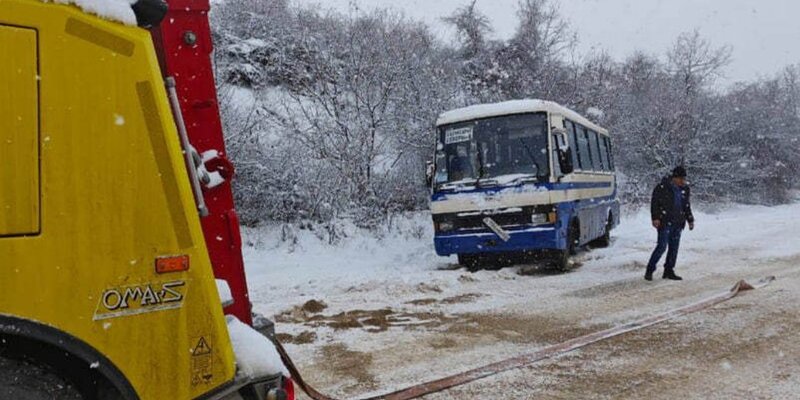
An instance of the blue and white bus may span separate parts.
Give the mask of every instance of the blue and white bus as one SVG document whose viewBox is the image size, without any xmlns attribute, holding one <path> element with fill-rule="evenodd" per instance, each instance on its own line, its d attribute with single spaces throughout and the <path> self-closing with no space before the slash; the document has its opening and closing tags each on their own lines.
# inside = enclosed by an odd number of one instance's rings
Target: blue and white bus
<svg viewBox="0 0 800 400">
<path fill-rule="evenodd" d="M 537 100 L 520 100 L 501 103 L 474 106 L 443 113 L 437 121 L 438 138 L 431 179 L 432 189 L 431 210 L 435 227 L 435 250 L 441 256 L 458 255 L 459 263 L 474 268 L 488 260 L 495 261 L 547 249 L 554 254 L 555 265 L 561 269 L 568 269 L 570 257 L 578 247 L 592 242 L 599 246 L 608 246 L 612 229 L 618 225 L 620 213 L 611 138 L 608 131 L 569 109 L 552 102 Z"/>
</svg>

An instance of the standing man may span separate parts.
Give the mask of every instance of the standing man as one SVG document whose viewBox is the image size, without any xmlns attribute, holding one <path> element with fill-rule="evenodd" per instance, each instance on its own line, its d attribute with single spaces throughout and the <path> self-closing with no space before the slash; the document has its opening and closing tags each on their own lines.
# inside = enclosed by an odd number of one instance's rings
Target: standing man
<svg viewBox="0 0 800 400">
<path fill-rule="evenodd" d="M 690 196 L 690 190 L 686 180 L 687 172 L 683 166 L 678 166 L 673 171 L 670 177 L 665 177 L 656 187 L 653 192 L 651 203 L 652 224 L 654 228 L 658 230 L 658 242 L 648 264 L 645 279 L 649 281 L 653 281 L 653 274 L 656 270 L 657 265 L 666 250 L 667 252 L 666 263 L 664 267 L 663 279 L 679 281 L 684 279 L 674 273 L 682 234 L 688 222 L 689 229 L 694 230 L 694 218 L 691 207 Z"/>
</svg>

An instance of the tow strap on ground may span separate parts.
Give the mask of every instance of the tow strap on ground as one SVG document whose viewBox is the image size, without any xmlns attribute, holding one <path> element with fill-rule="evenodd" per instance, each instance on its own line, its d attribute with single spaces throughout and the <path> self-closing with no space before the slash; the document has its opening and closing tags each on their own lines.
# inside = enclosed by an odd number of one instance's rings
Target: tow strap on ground
<svg viewBox="0 0 800 400">
<path fill-rule="evenodd" d="M 536 352 L 511 358 L 458 374 L 410 387 L 386 394 L 362 399 L 364 400 L 405 400 L 414 399 L 465 384 L 510 370 L 526 367 L 543 360 L 556 357 L 604 340 L 661 323 L 682 316 L 700 311 L 714 306 L 734 298 L 742 292 L 762 288 L 776 279 L 775 277 L 767 277 L 752 285 L 743 280 L 739 282 L 730 290 L 708 298 L 696 303 L 679 308 L 654 316 L 583 336 L 564 342 L 546 347 Z M 276 342 L 277 348 L 283 361 L 297 386 L 314 400 L 336 400 L 335 398 L 322 394 L 305 382 L 302 376 L 282 345 Z"/>
</svg>

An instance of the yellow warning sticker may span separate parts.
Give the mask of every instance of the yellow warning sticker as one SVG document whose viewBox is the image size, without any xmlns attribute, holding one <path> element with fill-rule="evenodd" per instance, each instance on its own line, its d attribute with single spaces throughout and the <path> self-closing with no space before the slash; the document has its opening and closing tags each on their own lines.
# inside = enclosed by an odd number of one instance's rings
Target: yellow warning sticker
<svg viewBox="0 0 800 400">
<path fill-rule="evenodd" d="M 194 348 L 192 352 L 193 356 L 198 357 L 196 356 L 206 355 L 211 353 L 211 349 L 206 340 L 204 337 L 201 337 Z"/>
<path fill-rule="evenodd" d="M 205 336 L 198 338 L 192 350 L 192 383 L 193 386 L 204 384 L 209 384 L 213 378 L 213 350 Z"/>
</svg>

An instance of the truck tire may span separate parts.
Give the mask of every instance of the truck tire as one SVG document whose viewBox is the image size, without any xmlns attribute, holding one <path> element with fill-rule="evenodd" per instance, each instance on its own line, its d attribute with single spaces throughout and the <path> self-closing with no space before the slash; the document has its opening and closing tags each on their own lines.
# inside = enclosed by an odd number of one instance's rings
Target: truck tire
<svg viewBox="0 0 800 400">
<path fill-rule="evenodd" d="M 85 400 L 78 390 L 67 381 L 59 376 L 46 366 L 38 365 L 28 361 L 9 358 L 0 355 L 0 399 L 31 400 Z"/>
</svg>

